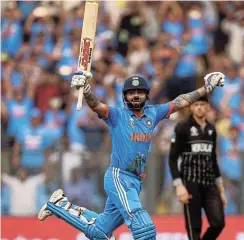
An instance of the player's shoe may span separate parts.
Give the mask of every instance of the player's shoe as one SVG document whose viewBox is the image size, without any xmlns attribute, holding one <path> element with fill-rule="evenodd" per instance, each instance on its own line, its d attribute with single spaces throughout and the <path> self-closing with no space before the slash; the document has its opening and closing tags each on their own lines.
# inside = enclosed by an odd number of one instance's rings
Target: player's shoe
<svg viewBox="0 0 244 240">
<path fill-rule="evenodd" d="M 67 201 L 67 196 L 66 198 L 63 192 L 63 190 L 59 189 L 55 191 L 51 196 L 49 200 L 51 202 L 55 204 L 56 205 L 60 205 L 62 201 Z M 40 221 L 44 221 L 47 217 L 54 215 L 47 209 L 47 204 L 44 204 L 42 208 L 40 210 L 38 214 L 38 218 Z"/>
</svg>

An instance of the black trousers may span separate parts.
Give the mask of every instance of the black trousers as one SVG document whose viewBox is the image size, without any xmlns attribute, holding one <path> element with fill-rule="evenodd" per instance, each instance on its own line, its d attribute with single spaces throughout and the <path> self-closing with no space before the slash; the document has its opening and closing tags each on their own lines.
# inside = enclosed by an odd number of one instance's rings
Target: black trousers
<svg viewBox="0 0 244 240">
<path fill-rule="evenodd" d="M 192 196 L 188 204 L 184 205 L 184 214 L 186 226 L 187 231 L 189 240 L 215 240 L 219 236 L 225 225 L 223 204 L 218 190 L 216 185 L 205 186 L 201 184 L 190 182 L 185 182 L 185 185 L 188 191 Z M 207 219 L 209 223 L 209 227 L 203 235 L 201 239 L 201 235 L 202 219 L 201 212 L 202 208 L 204 209 Z"/>
</svg>

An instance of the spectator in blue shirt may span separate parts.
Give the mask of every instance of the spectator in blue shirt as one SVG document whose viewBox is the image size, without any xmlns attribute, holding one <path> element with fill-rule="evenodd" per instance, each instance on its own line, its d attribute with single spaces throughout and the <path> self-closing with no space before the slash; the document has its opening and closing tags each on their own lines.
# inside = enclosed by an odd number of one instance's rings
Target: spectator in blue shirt
<svg viewBox="0 0 244 240">
<path fill-rule="evenodd" d="M 40 32 L 36 34 L 36 38 L 32 41 L 30 50 L 38 56 L 38 62 L 41 67 L 47 69 L 50 67 L 54 60 L 55 60 L 53 55 L 52 54 L 54 47 L 53 43 L 50 41 L 48 41 L 47 36 L 43 33 L 45 32 Z"/>
<path fill-rule="evenodd" d="M 61 99 L 57 97 L 54 97 L 50 99 L 49 103 L 50 109 L 46 111 L 44 118 L 44 124 L 48 131 L 52 132 L 53 135 L 58 139 L 62 137 L 64 133 L 66 120 L 67 120 L 67 115 L 64 110 L 61 110 L 62 101 Z"/>
<path fill-rule="evenodd" d="M 47 152 L 46 150 L 54 144 L 55 138 L 50 131 L 44 127 L 41 123 L 41 113 L 39 109 L 36 108 L 31 111 L 31 119 L 30 124 L 28 124 L 19 129 L 13 149 L 13 155 L 12 162 L 15 168 L 19 166 L 26 168 L 29 172 L 34 174 L 36 173 L 40 173 L 41 169 L 47 158 Z"/>
<path fill-rule="evenodd" d="M 10 5 L 5 8 L 1 24 L 1 51 L 3 52 L 7 52 L 9 55 L 14 56 L 18 51 L 22 44 L 23 40 L 23 29 L 21 23 L 21 17 L 20 13 L 14 4 L 13 6 Z"/>
<path fill-rule="evenodd" d="M 241 96 L 240 97 L 241 84 L 241 80 L 238 74 L 238 70 L 237 66 L 230 63 L 229 63 L 225 66 L 226 84 L 226 88 L 216 89 L 216 90 L 213 94 L 213 98 L 212 98 L 214 105 L 222 111 L 225 112 L 227 106 L 233 110 L 238 110 L 240 104 L 240 100 Z"/>
<path fill-rule="evenodd" d="M 42 7 L 35 8 L 28 17 L 26 21 L 25 22 L 24 28 L 25 34 L 29 35 L 30 39 L 30 43 L 31 42 L 35 41 L 38 35 L 38 34 L 43 33 L 48 42 L 53 42 L 53 38 L 55 30 L 55 24 L 52 17 L 51 17 L 50 13 L 46 7 L 40 6 Z"/>
<path fill-rule="evenodd" d="M 65 51 L 65 55 L 60 55 L 60 59 L 58 60 L 56 65 L 56 69 L 61 77 L 65 80 L 70 81 L 71 75 L 73 70 L 77 69 L 78 56 L 77 54 L 79 51 L 80 42 L 78 41 L 76 41 L 72 43 L 71 48 L 69 48 L 69 46 L 66 47 L 64 51 Z"/>
<path fill-rule="evenodd" d="M 62 21 L 64 21 L 63 31 L 62 35 L 65 39 L 68 38 L 69 35 L 71 31 L 74 31 L 82 29 L 83 19 L 84 10 L 83 6 L 76 6 L 78 7 L 74 7 L 70 12 L 64 12 L 64 15 L 60 16 L 63 17 Z"/>
<path fill-rule="evenodd" d="M 229 135 L 231 135 L 227 138 L 222 138 L 220 141 L 221 155 L 220 162 L 220 166 L 223 172 L 228 178 L 234 182 L 238 182 L 240 181 L 241 173 L 241 161 L 240 157 L 239 152 L 241 145 L 238 130 L 235 126 L 231 126 L 229 131 Z"/>
<path fill-rule="evenodd" d="M 202 55 L 202 54 L 206 54 L 210 47 L 210 43 L 208 38 L 208 34 L 210 30 L 213 30 L 214 24 L 212 20 L 208 17 L 204 15 L 203 7 L 202 3 L 198 2 L 195 2 L 190 4 L 189 9 L 187 13 L 187 25 L 191 35 L 190 43 L 194 45 L 195 54 Z"/>
<path fill-rule="evenodd" d="M 180 44 L 182 43 L 182 37 L 185 29 L 184 28 L 183 17 L 183 13 L 181 8 L 179 4 L 176 2 L 163 1 L 160 6 L 158 15 L 161 26 L 161 30 L 164 34 L 165 32 L 169 38 L 169 40 L 173 40 Z"/>
<path fill-rule="evenodd" d="M 10 76 L 11 78 L 11 71 L 9 71 L 5 76 L 3 80 L 3 85 L 5 89 L 4 104 L 7 110 L 8 123 L 7 130 L 8 135 L 15 138 L 18 131 L 21 127 L 29 122 L 29 116 L 31 108 L 32 110 L 33 104 L 34 86 L 32 80 L 27 83 L 26 89 L 23 89 L 24 85 L 20 87 L 14 88 L 12 86 Z"/>
</svg>

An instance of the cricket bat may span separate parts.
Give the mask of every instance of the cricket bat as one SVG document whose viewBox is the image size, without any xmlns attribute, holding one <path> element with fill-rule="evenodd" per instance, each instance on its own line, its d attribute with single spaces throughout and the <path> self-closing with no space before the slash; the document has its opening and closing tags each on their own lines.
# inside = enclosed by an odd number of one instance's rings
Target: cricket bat
<svg viewBox="0 0 244 240">
<path fill-rule="evenodd" d="M 78 60 L 78 68 L 77 66 L 78 71 L 83 71 L 81 70 L 89 71 L 91 70 L 91 66 L 92 56 L 94 48 L 94 42 L 96 31 L 97 20 L 99 5 L 97 1 L 86 1 L 84 14 L 82 31 L 81 38 L 79 55 Z M 82 108 L 83 94 L 83 88 L 79 88 L 79 92 L 77 106 L 77 110 L 81 110 Z"/>
</svg>

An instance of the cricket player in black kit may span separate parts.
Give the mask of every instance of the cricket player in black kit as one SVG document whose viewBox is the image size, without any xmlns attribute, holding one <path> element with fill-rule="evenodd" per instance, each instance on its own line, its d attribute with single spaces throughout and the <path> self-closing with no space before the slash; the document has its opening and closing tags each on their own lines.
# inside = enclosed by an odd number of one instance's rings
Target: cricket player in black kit
<svg viewBox="0 0 244 240">
<path fill-rule="evenodd" d="M 215 240 L 219 236 L 225 225 L 224 214 L 224 208 L 227 204 L 227 201 L 221 176 L 217 162 L 216 151 L 216 132 L 215 127 L 206 120 L 206 114 L 209 108 L 208 98 L 204 96 L 190 106 L 192 114 L 188 119 L 180 122 L 176 126 L 174 134 L 171 140 L 171 146 L 169 160 L 170 169 L 173 180 L 173 184 L 176 189 L 176 195 L 180 202 L 184 203 L 184 216 L 189 240 Z M 202 222 L 201 209 L 204 209 L 210 226 L 201 238 L 201 230 Z M 182 160 L 179 169 L 178 160 Z"/>
</svg>

